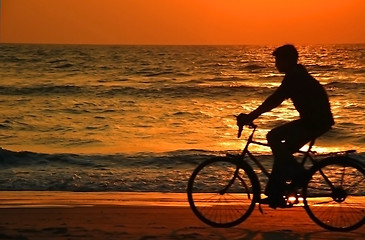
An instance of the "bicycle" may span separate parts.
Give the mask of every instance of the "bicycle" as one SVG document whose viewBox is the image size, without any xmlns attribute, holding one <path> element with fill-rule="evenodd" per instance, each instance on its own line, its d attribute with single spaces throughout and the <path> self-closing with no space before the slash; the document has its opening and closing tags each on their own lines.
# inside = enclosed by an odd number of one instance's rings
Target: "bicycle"
<svg viewBox="0 0 365 240">
<path fill-rule="evenodd" d="M 300 163 L 306 167 L 306 175 L 303 183 L 300 187 L 293 182 L 287 185 L 286 193 L 284 197 L 287 203 L 286 208 L 301 204 L 311 219 L 320 226 L 326 229 L 334 231 L 350 231 L 361 227 L 365 222 L 365 172 L 363 163 L 347 155 L 356 151 L 355 150 L 333 153 L 336 155 L 327 157 L 321 160 L 315 160 L 312 148 L 315 142 L 315 138 L 309 144 L 307 151 L 299 151 L 299 153 L 304 154 Z M 247 219 L 253 211 L 256 204 L 260 202 L 262 193 L 258 175 L 249 162 L 256 164 L 259 172 L 269 178 L 270 174 L 257 158 L 249 150 L 249 145 L 254 144 L 269 147 L 267 143 L 260 142 L 253 139 L 257 126 L 252 122 L 248 127 L 253 129 L 241 154 L 235 155 L 219 156 L 206 160 L 196 167 L 188 181 L 187 193 L 190 206 L 195 215 L 203 222 L 214 227 L 232 227 L 241 223 Z M 258 206 L 262 212 L 261 205 Z"/>
</svg>

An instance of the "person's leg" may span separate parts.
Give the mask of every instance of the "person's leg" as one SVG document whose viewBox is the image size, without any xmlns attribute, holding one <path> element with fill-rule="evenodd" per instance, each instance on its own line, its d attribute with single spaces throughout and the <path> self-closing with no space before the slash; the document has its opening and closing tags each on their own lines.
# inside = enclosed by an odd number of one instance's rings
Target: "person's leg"
<svg viewBox="0 0 365 240">
<path fill-rule="evenodd" d="M 285 166 L 289 166 L 289 163 L 295 164 L 295 160 L 293 157 L 287 142 L 288 135 L 291 135 L 293 131 L 295 131 L 297 120 L 283 125 L 273 129 L 267 134 L 267 141 L 271 148 L 274 157 L 274 161 L 272 169 L 271 176 L 265 190 L 265 194 L 270 197 L 279 200 L 282 196 L 284 192 L 284 188 L 286 179 L 283 175 L 285 172 Z"/>
<path fill-rule="evenodd" d="M 289 167 L 294 167 L 299 165 L 294 158 L 292 154 L 296 151 L 307 142 L 311 139 L 307 141 L 306 132 L 302 130 L 302 125 L 300 120 L 296 120 L 273 129 L 267 134 L 267 141 L 271 148 L 274 157 L 274 161 L 273 165 L 272 174 L 274 178 L 279 177 L 283 178 L 284 182 L 286 179 L 286 173 L 285 169 Z M 305 140 L 301 139 L 305 137 Z"/>
<path fill-rule="evenodd" d="M 295 160 L 292 154 L 300 149 L 303 145 L 327 131 L 309 127 L 303 120 L 296 120 L 273 129 L 268 133 L 267 138 L 269 144 L 272 150 L 274 157 L 274 162 L 271 176 L 267 185 L 265 192 L 265 194 L 274 198 L 281 198 L 283 194 L 286 180 L 292 179 L 303 170 L 302 166 Z"/>
</svg>

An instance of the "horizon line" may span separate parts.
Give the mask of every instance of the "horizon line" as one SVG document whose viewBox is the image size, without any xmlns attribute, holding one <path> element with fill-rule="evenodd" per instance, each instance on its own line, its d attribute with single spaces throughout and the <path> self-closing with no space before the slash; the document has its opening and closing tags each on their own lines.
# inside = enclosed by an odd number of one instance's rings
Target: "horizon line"
<svg viewBox="0 0 365 240">
<path fill-rule="evenodd" d="M 289 41 L 288 42 L 278 43 L 221 43 L 166 43 L 58 43 L 36 42 L 0 42 L 0 44 L 4 44 L 25 45 L 75 45 L 98 46 L 271 46 L 275 45 L 276 46 L 286 44 L 292 44 L 297 46 L 310 45 L 365 45 L 365 42 L 352 43 L 346 42 L 348 43 L 293 43 Z"/>
</svg>

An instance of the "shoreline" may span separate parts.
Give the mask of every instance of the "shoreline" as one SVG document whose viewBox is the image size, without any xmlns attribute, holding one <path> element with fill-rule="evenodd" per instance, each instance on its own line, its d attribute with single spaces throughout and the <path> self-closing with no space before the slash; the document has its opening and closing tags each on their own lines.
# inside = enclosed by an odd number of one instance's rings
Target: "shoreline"
<svg viewBox="0 0 365 240">
<path fill-rule="evenodd" d="M 17 208 L 48 207 L 80 207 L 87 206 L 92 207 L 103 206 L 107 206 L 111 207 L 116 206 L 138 206 L 142 207 L 146 206 L 181 207 L 189 207 L 186 193 L 174 193 L 152 192 L 82 192 L 60 191 L 0 191 L 0 208 Z"/>
<path fill-rule="evenodd" d="M 275 210 L 263 205 L 263 214 L 256 208 L 247 220 L 233 228 L 221 229 L 211 227 L 201 222 L 192 212 L 187 202 L 185 193 L 150 193 L 80 192 L 44 192 L 0 191 L 0 239 L 150 239 L 235 239 L 239 240 L 246 239 L 262 240 L 289 239 L 303 239 L 307 240 L 320 239 L 332 239 L 336 240 L 351 239 L 359 240 L 365 238 L 365 226 L 352 232 L 333 232 L 323 229 L 315 224 L 308 216 L 302 207 Z"/>
</svg>

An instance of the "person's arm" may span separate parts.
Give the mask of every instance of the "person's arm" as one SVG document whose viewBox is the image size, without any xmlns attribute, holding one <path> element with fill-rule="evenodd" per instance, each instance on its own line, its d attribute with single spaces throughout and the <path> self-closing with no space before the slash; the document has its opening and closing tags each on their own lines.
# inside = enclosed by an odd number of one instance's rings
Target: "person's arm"
<svg viewBox="0 0 365 240">
<path fill-rule="evenodd" d="M 271 95 L 256 109 L 249 114 L 248 113 L 248 118 L 252 121 L 259 117 L 260 115 L 273 109 L 277 107 L 287 98 L 284 90 L 283 86 L 281 86 Z"/>
<path fill-rule="evenodd" d="M 271 95 L 256 109 L 249 114 L 243 114 L 243 113 L 237 116 L 237 124 L 239 127 L 239 132 L 241 131 L 243 126 L 251 123 L 262 114 L 269 111 L 278 106 L 287 98 L 286 89 L 284 85 L 283 84 Z"/>
</svg>

